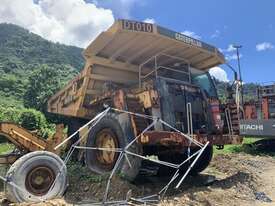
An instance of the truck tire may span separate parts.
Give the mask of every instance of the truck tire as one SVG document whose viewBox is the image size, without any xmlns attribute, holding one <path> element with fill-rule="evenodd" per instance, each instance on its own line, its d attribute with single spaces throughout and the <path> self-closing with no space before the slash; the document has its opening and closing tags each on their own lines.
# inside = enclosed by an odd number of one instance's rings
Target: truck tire
<svg viewBox="0 0 275 206">
<path fill-rule="evenodd" d="M 209 164 L 210 164 L 213 154 L 213 148 L 212 146 L 208 146 L 195 164 L 191 170 L 189 174 L 192 175 L 196 175 L 206 169 Z M 175 164 L 179 164 L 188 158 L 187 151 L 183 153 L 177 153 L 169 155 L 159 155 L 158 158 L 163 161 L 169 162 Z M 173 174 L 176 170 L 173 168 L 161 165 L 159 168 L 158 174 L 161 176 L 167 176 Z M 180 170 L 180 174 L 184 174 L 187 170 L 192 161 L 196 158 L 195 157 L 191 159 L 190 163 L 185 163 Z M 191 155 L 195 153 L 195 152 L 199 150 L 199 148 L 191 148 Z"/>
<path fill-rule="evenodd" d="M 125 136 L 118 120 L 111 114 L 109 114 L 102 118 L 92 129 L 89 134 L 87 140 L 86 147 L 103 148 L 119 148 L 123 149 L 128 143 L 127 137 Z M 118 152 L 98 150 L 87 149 L 85 153 L 85 162 L 88 168 L 93 172 L 97 174 L 103 175 L 110 174 L 114 167 L 119 156 Z M 135 156 L 131 155 L 127 155 L 129 161 L 131 165 L 130 166 L 128 162 L 124 156 L 117 170 L 118 173 L 124 178 L 130 181 L 134 180 L 138 174 L 141 166 L 141 159 Z M 134 143 L 128 150 L 132 152 L 137 154 L 141 154 L 141 150 L 138 144 Z"/>
<path fill-rule="evenodd" d="M 210 163 L 212 159 L 213 155 L 213 146 L 207 146 L 206 148 L 190 172 L 191 175 L 196 175 L 206 169 Z M 191 149 L 191 153 L 198 151 L 197 147 L 196 149 L 195 147 L 192 151 Z"/>
<path fill-rule="evenodd" d="M 67 186 L 67 171 L 66 167 L 60 157 L 53 153 L 45 151 L 36 151 L 27 154 L 18 159 L 9 169 L 6 176 L 8 181 L 6 184 L 6 193 L 7 199 L 13 202 L 39 202 L 46 199 L 51 199 L 61 197 L 64 193 Z M 56 176 L 58 178 L 53 187 L 50 191 L 51 186 L 55 180 Z M 16 184 L 20 189 L 17 188 L 8 183 L 10 182 Z"/>
</svg>

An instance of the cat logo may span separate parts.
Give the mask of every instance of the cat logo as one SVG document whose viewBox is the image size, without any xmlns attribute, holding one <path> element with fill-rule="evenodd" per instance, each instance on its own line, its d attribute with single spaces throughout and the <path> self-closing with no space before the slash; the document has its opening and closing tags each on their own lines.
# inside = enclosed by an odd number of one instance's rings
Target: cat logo
<svg viewBox="0 0 275 206">
<path fill-rule="evenodd" d="M 180 33 L 175 33 L 175 39 L 179 40 L 180 41 L 184 42 L 188 44 L 193 45 L 198 47 L 202 47 L 202 43 L 199 41 L 190 37 L 184 35 Z"/>
</svg>

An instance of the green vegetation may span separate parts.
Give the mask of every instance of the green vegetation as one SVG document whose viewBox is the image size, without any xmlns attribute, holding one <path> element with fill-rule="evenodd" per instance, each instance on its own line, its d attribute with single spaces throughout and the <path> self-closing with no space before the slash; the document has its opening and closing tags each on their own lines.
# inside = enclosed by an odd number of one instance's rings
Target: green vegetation
<svg viewBox="0 0 275 206">
<path fill-rule="evenodd" d="M 257 95 L 256 93 L 258 85 L 253 83 L 247 83 L 243 85 L 244 101 L 256 100 L 255 99 L 256 95 Z M 220 98 L 221 102 L 225 102 L 226 101 L 227 87 L 231 86 L 229 85 L 231 84 L 227 82 L 223 82 L 216 79 L 214 79 L 215 81 L 216 86 L 219 97 L 219 100 Z"/>
<path fill-rule="evenodd" d="M 14 122 L 30 130 L 34 131 L 39 135 L 46 138 L 54 133 L 54 124 L 50 123 L 56 121 L 57 117 L 46 113 L 46 105 L 47 99 L 74 77 L 82 68 L 84 63 L 81 53 L 83 49 L 72 46 L 68 46 L 48 41 L 18 26 L 10 24 L 0 24 L 0 121 Z M 5 145 L 2 149 L 5 150 Z"/>
<path fill-rule="evenodd" d="M 13 144 L 5 143 L 0 143 L 0 155 L 6 154 L 14 149 L 14 145 Z"/>
<path fill-rule="evenodd" d="M 0 123 L 1 121 L 8 122 L 13 122 L 19 124 L 23 127 L 30 130 L 35 132 L 40 136 L 44 138 L 46 138 L 54 134 L 55 129 L 55 125 L 50 123 L 46 120 L 45 115 L 41 112 L 34 109 L 24 109 L 26 108 L 21 109 L 9 107 L 10 108 L 1 107 L 0 105 Z"/>
<path fill-rule="evenodd" d="M 99 183 L 108 179 L 108 174 L 104 175 L 91 174 L 90 170 L 86 167 L 82 167 L 84 166 L 80 163 L 78 162 L 69 162 L 67 166 L 70 181 L 75 182 L 80 182 L 84 180 L 89 182 L 90 183 Z"/>
<path fill-rule="evenodd" d="M 60 81 L 57 86 L 62 86 L 82 69 L 84 62 L 81 53 L 83 49 L 75 47 L 63 45 L 58 43 L 53 43 L 42 38 L 18 26 L 10 24 L 0 24 L 0 105 L 7 107 L 8 106 L 19 108 L 23 108 L 24 95 L 29 87 L 33 86 L 30 77 L 34 77 L 36 73 L 46 68 L 50 68 L 52 71 L 56 71 L 56 81 Z M 48 91 L 46 87 L 44 91 Z M 42 80 L 43 76 L 39 79 Z"/>
<path fill-rule="evenodd" d="M 244 144 L 238 145 L 225 145 L 223 150 L 219 150 L 215 148 L 214 150 L 214 154 L 222 154 L 233 153 L 244 152 L 246 146 L 243 145 L 251 144 L 260 139 L 258 138 L 244 138 L 243 143 Z"/>
<path fill-rule="evenodd" d="M 23 98 L 24 106 L 28 108 L 34 108 L 45 113 L 47 109 L 47 100 L 65 85 L 63 85 L 73 77 L 77 73 L 69 67 L 65 66 L 57 66 L 54 68 L 47 65 L 42 65 L 30 75 L 28 79 L 29 83 L 26 90 L 25 94 Z"/>
<path fill-rule="evenodd" d="M 237 153 L 241 153 L 241 152 L 253 155 L 266 155 L 275 156 L 275 152 L 270 150 L 266 147 L 261 147 L 260 141 L 263 140 L 265 141 L 265 139 L 261 138 L 246 137 L 245 139 L 244 137 L 243 143 L 240 145 L 225 145 L 223 150 L 219 150 L 215 148 L 214 149 L 214 155 L 223 154 Z"/>
</svg>

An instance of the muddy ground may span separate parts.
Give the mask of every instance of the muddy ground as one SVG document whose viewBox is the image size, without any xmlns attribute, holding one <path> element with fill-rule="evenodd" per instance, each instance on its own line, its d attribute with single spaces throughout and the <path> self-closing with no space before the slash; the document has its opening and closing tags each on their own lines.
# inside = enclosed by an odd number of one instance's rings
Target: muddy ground
<svg viewBox="0 0 275 206">
<path fill-rule="evenodd" d="M 195 177 L 188 177 L 179 190 L 168 190 L 166 196 L 157 204 L 162 206 L 179 205 L 228 206 L 250 205 L 255 206 L 262 205 L 266 205 L 270 206 L 275 205 L 275 157 L 251 155 L 243 153 L 237 154 L 224 154 L 216 155 L 212 161 L 211 165 L 200 175 Z M 89 172 L 84 169 L 74 165 L 69 166 L 70 174 L 70 185 L 64 199 L 54 200 L 44 203 L 31 205 L 73 205 L 84 203 L 89 206 L 91 201 L 100 201 L 102 194 L 105 189 L 105 182 L 104 177 L 94 176 L 89 176 Z M 147 174 L 140 177 L 138 181 L 135 185 L 130 185 L 126 182 L 119 179 L 121 178 L 115 178 L 110 188 L 109 200 L 125 199 L 127 193 L 130 194 L 129 190 L 131 190 L 132 196 L 140 196 L 153 194 L 159 191 L 162 186 L 166 184 L 169 178 L 162 178 Z M 4 193 L 2 191 L 1 196 L 2 205 L 8 205 L 5 199 Z M 31 204 L 19 204 L 22 205 L 29 205 Z"/>
</svg>

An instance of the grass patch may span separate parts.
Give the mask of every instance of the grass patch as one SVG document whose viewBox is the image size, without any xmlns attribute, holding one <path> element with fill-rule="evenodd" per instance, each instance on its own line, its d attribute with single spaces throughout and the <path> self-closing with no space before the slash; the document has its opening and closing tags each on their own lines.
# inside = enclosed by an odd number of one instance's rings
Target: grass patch
<svg viewBox="0 0 275 206">
<path fill-rule="evenodd" d="M 6 154 L 10 152 L 14 149 L 14 145 L 9 143 L 0 143 L 0 155 Z"/>
<path fill-rule="evenodd" d="M 267 149 L 260 148 L 257 144 L 260 140 L 263 140 L 263 138 L 258 138 L 246 137 L 245 139 L 244 137 L 243 143 L 240 145 L 225 145 L 223 150 L 219 150 L 215 148 L 214 149 L 214 155 L 221 154 L 240 153 L 242 152 L 245 153 L 253 155 L 264 155 L 275 156 L 275 152 Z"/>
<path fill-rule="evenodd" d="M 108 174 L 106 177 L 103 175 L 98 175 L 91 173 L 91 172 L 87 167 L 82 165 L 80 162 L 70 161 L 67 165 L 68 172 L 69 176 L 69 179 L 73 182 L 77 182 L 86 181 L 90 183 L 99 183 L 103 181 L 108 179 Z"/>
</svg>

